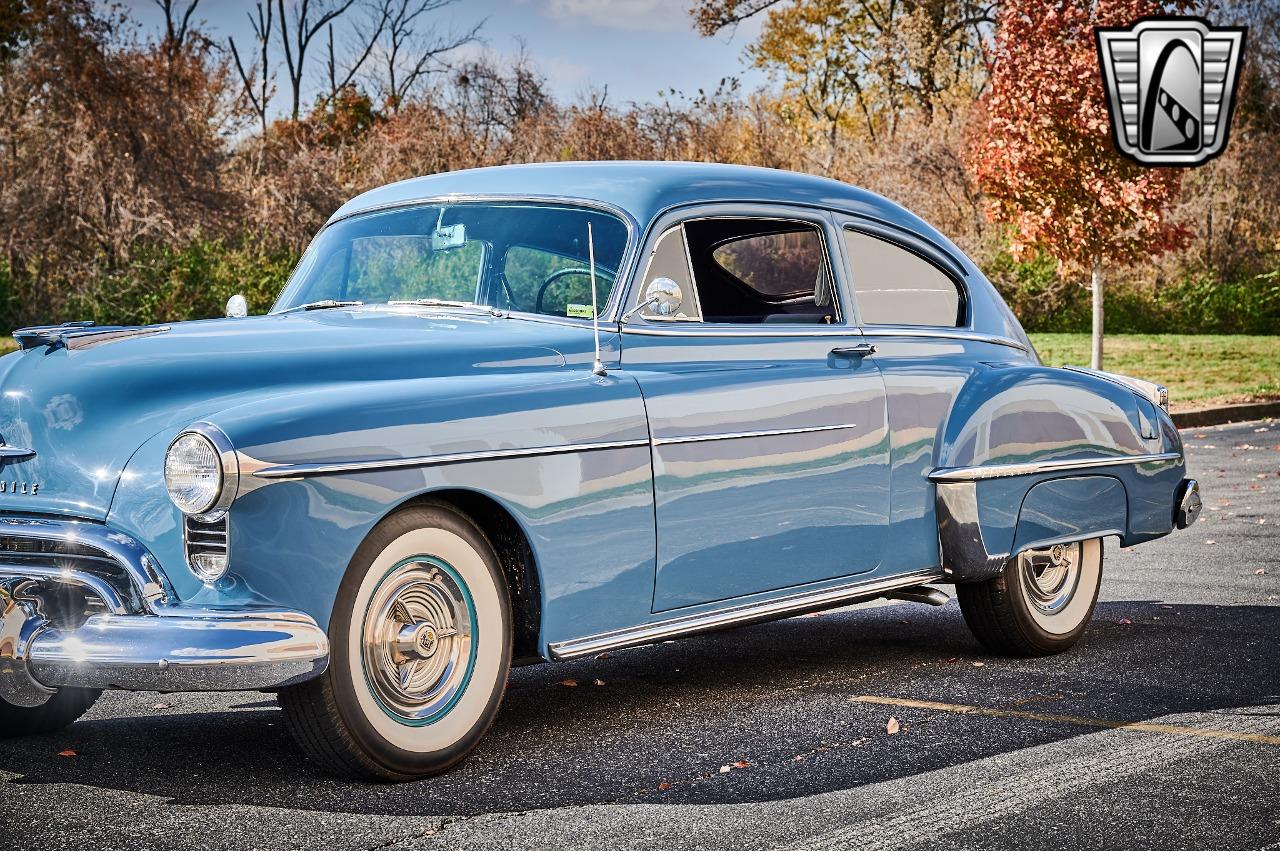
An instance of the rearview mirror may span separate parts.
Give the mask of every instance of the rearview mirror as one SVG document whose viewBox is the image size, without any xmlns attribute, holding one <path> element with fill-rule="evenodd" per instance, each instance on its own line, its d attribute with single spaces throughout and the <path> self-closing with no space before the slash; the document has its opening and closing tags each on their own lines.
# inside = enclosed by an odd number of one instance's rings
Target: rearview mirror
<svg viewBox="0 0 1280 851">
<path fill-rule="evenodd" d="M 242 318 L 248 315 L 247 301 L 242 294 L 235 294 L 229 298 L 226 304 L 226 318 Z"/>
</svg>

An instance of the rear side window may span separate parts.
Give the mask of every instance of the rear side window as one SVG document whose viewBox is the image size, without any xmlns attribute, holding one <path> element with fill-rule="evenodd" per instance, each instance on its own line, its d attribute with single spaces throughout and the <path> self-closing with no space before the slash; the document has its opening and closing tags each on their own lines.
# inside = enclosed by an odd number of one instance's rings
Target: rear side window
<svg viewBox="0 0 1280 851">
<path fill-rule="evenodd" d="M 788 232 L 754 235 L 731 240 L 716 247 L 712 253 L 713 260 L 721 268 L 748 286 L 768 302 L 812 296 L 815 290 L 815 283 L 824 272 L 825 249 L 816 227 Z"/>
<path fill-rule="evenodd" d="M 924 258 L 900 246 L 864 233 L 846 229 L 844 235 L 850 259 L 852 282 L 862 322 L 867 324 L 941 326 L 956 327 L 963 322 L 961 294 L 956 281 Z"/>
</svg>

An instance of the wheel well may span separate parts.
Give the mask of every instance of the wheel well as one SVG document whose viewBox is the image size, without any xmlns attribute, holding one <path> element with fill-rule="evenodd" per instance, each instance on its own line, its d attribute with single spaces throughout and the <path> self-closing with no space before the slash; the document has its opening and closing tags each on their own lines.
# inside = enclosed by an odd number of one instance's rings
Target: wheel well
<svg viewBox="0 0 1280 851">
<path fill-rule="evenodd" d="M 472 491 L 457 489 L 432 491 L 407 504 L 428 500 L 448 503 L 466 515 L 480 527 L 494 548 L 507 581 L 513 617 L 513 660 L 540 658 L 541 588 L 534 554 L 523 529 L 506 508 L 488 496 Z"/>
</svg>

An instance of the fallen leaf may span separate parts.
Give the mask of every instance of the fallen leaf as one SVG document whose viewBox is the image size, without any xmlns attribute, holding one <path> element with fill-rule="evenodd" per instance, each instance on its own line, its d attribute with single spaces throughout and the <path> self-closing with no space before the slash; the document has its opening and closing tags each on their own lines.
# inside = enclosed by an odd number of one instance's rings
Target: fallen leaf
<svg viewBox="0 0 1280 851">
<path fill-rule="evenodd" d="M 1129 618 L 1121 618 L 1115 622 L 1120 625 L 1132 625 L 1133 621 Z"/>
<path fill-rule="evenodd" d="M 729 773 L 732 769 L 730 765 L 722 765 L 719 770 L 719 773 L 723 774 L 725 773 Z"/>
<path fill-rule="evenodd" d="M 569 678 L 561 681 L 557 684 L 566 687 L 577 687 L 579 684 L 576 679 Z"/>
<path fill-rule="evenodd" d="M 606 652 L 601 652 L 603 653 L 597 654 L 594 658 L 597 660 L 605 660 L 610 658 L 610 653 Z"/>
<path fill-rule="evenodd" d="M 949 664 L 954 663 L 958 662 L 958 657 L 950 657 L 945 660 L 945 662 Z"/>
<path fill-rule="evenodd" d="M 1216 540 L 1212 539 L 1206 539 L 1204 543 L 1207 545 L 1214 545 L 1217 543 Z"/>
<path fill-rule="evenodd" d="M 736 761 L 731 764 L 732 768 L 737 769 L 743 769 L 749 767 L 751 763 L 744 761 Z"/>
<path fill-rule="evenodd" d="M 671 788 L 671 784 L 668 782 L 661 782 L 657 788 L 661 791 L 665 791 Z"/>
<path fill-rule="evenodd" d="M 597 678 L 594 681 L 594 685 L 599 686 L 605 686 L 607 682 L 601 679 Z"/>
<path fill-rule="evenodd" d="M 1263 568 L 1259 568 L 1254 571 L 1254 575 L 1265 575 L 1267 571 Z"/>
<path fill-rule="evenodd" d="M 975 661 L 973 664 L 974 667 L 985 667 L 986 663 L 981 661 Z"/>
<path fill-rule="evenodd" d="M 67 758 L 74 757 L 78 755 L 76 751 L 72 749 L 64 749 L 58 753 L 58 756 Z"/>
<path fill-rule="evenodd" d="M 887 734 L 892 735 L 898 734 L 900 730 L 900 724 L 895 717 L 890 717 L 886 725 L 886 730 Z"/>
<path fill-rule="evenodd" d="M 156 703 L 151 707 L 155 710 L 162 710 L 172 708 L 172 704 L 166 703 Z"/>
</svg>

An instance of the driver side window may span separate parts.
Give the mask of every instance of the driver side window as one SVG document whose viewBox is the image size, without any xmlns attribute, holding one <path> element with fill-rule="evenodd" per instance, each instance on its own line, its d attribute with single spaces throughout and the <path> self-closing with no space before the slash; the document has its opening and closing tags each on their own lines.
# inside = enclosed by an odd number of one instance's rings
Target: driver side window
<svg viewBox="0 0 1280 851">
<path fill-rule="evenodd" d="M 592 318 L 592 296 L 588 264 L 580 260 L 533 247 L 517 245 L 507 249 L 503 267 L 504 286 L 500 285 L 495 297 L 496 303 L 518 311 L 573 318 Z M 596 270 L 598 295 L 602 305 L 608 296 L 613 275 L 598 266 Z"/>
</svg>

